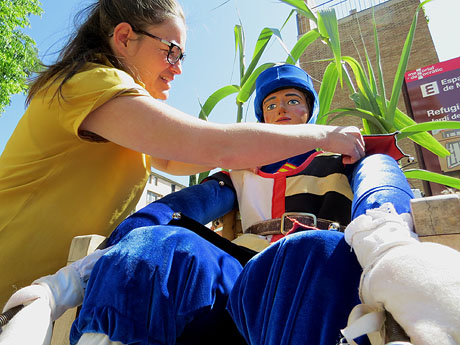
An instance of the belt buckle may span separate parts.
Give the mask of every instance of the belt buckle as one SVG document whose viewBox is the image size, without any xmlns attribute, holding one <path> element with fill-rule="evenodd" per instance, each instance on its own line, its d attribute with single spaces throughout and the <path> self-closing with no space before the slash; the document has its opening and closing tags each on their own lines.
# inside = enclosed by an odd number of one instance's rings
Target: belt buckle
<svg viewBox="0 0 460 345">
<path fill-rule="evenodd" d="M 284 227 L 285 217 L 291 215 L 295 215 L 308 216 L 312 218 L 313 220 L 313 226 L 316 227 L 317 225 L 317 218 L 315 214 L 304 212 L 285 212 L 281 217 L 281 221 L 280 230 L 282 234 L 286 235 L 287 233 L 284 229 Z"/>
</svg>

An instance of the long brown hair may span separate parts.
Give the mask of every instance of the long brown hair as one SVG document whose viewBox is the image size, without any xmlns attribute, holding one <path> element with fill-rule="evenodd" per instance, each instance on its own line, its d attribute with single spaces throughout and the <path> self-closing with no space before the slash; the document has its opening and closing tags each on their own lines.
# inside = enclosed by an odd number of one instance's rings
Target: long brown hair
<svg viewBox="0 0 460 345">
<path fill-rule="evenodd" d="M 121 61 L 113 54 L 109 44 L 109 37 L 115 26 L 122 22 L 126 22 L 138 29 L 143 29 L 147 26 L 161 24 L 167 19 L 173 17 L 185 18 L 182 8 L 175 0 L 98 0 L 97 2 L 87 7 L 77 14 L 76 18 L 87 17 L 71 36 L 68 42 L 61 51 L 57 60 L 54 64 L 47 66 L 32 79 L 26 101 L 28 105 L 34 95 L 47 83 L 51 80 L 55 81 L 59 78 L 63 77 L 56 93 L 62 97 L 62 85 L 80 70 L 87 62 L 101 62 L 101 55 L 105 56 L 115 67 L 128 72 Z"/>
</svg>

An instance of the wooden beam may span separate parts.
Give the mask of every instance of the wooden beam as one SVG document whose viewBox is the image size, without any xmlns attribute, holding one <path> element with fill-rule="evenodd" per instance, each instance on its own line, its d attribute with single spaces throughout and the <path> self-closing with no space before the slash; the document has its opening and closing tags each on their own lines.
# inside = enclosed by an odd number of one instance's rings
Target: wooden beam
<svg viewBox="0 0 460 345">
<path fill-rule="evenodd" d="M 89 235 L 85 236 L 77 236 L 73 238 L 69 252 L 68 260 L 67 264 L 74 262 L 94 252 L 97 248 L 105 239 L 105 237 L 98 235 Z M 51 345 L 69 345 L 69 335 L 71 326 L 77 315 L 77 308 L 73 308 L 66 311 L 59 319 L 55 321 L 53 328 L 53 332 L 51 341 Z"/>
<path fill-rule="evenodd" d="M 451 234 L 460 234 L 459 218 L 460 214 L 460 195 L 456 194 L 450 194 L 446 195 L 441 195 L 422 198 L 411 199 L 411 209 L 414 222 L 415 232 L 420 236 L 427 236 Z"/>
</svg>

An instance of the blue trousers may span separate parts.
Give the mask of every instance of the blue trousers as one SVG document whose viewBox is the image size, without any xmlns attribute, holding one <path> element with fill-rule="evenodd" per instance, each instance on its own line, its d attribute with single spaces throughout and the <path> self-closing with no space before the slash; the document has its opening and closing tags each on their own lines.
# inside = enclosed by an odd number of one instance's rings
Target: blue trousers
<svg viewBox="0 0 460 345">
<path fill-rule="evenodd" d="M 320 230 L 296 233 L 281 239 L 251 260 L 240 275 L 232 290 L 229 301 L 229 310 L 238 328 L 249 344 L 329 344 L 336 345 L 341 338 L 340 329 L 345 327 L 350 310 L 359 303 L 358 288 L 361 271 L 360 266 L 350 248 L 343 239 L 343 234 L 335 231 L 324 231 Z"/>
<path fill-rule="evenodd" d="M 361 269 L 355 257 L 339 232 L 323 231 L 307 231 L 291 235 L 279 241 L 257 255 L 243 268 L 236 259 L 190 231 L 180 227 L 167 225 L 173 212 L 179 211 L 203 223 L 214 219 L 230 210 L 236 201 L 232 189 L 220 185 L 214 180 L 201 185 L 188 188 L 165 197 L 126 219 L 117 229 L 108 241 L 115 246 L 98 261 L 92 272 L 81 311 L 71 330 L 71 344 L 75 344 L 83 332 L 106 333 L 110 339 L 128 344 L 245 344 L 311 344 L 326 345 L 335 344 L 340 337 L 339 330 L 346 325 L 348 313 L 359 302 L 358 287 Z M 355 194 L 353 204 L 353 218 L 387 201 L 393 202 L 398 212 L 408 212 L 412 194 L 405 178 L 393 158 L 381 155 L 374 155 L 364 159 L 355 166 L 350 182 Z"/>
</svg>

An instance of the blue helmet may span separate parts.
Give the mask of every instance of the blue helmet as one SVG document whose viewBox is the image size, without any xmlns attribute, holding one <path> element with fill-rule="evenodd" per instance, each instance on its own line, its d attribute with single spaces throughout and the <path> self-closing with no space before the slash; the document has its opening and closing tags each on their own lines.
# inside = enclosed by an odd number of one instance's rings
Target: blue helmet
<svg viewBox="0 0 460 345">
<path fill-rule="evenodd" d="M 259 122 L 264 122 L 262 106 L 263 100 L 270 94 L 276 91 L 287 88 L 295 88 L 304 92 L 310 102 L 310 115 L 308 123 L 315 123 L 318 115 L 319 109 L 318 95 L 314 89 L 311 77 L 302 69 L 296 66 L 288 64 L 280 64 L 267 69 L 259 75 L 256 81 L 256 95 L 254 103 L 255 109 L 255 115 Z"/>
</svg>

